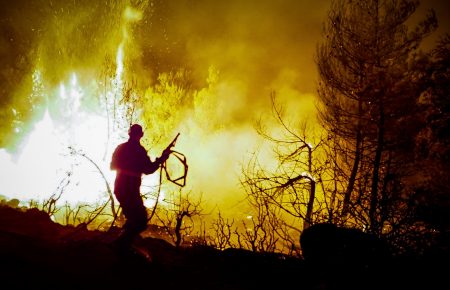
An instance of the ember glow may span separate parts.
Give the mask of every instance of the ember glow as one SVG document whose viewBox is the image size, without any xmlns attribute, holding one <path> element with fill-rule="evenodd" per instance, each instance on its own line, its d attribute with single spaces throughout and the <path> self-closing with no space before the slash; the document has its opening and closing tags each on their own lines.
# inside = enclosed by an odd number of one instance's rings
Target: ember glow
<svg viewBox="0 0 450 290">
<path fill-rule="evenodd" d="M 107 198 L 104 181 L 99 171 L 82 153 L 97 164 L 109 183 L 113 183 L 113 172 L 108 169 L 113 147 L 127 139 L 126 129 L 130 121 L 141 122 L 145 130 L 145 144 L 153 160 L 177 133 L 181 133 L 175 149 L 188 156 L 189 172 L 186 190 L 201 193 L 208 207 L 218 206 L 223 211 L 238 211 L 244 218 L 248 213 L 240 212 L 244 194 L 238 185 L 241 166 L 255 150 L 263 146 L 253 127 L 256 119 L 270 114 L 270 93 L 276 90 L 279 100 L 287 105 L 287 112 L 294 120 L 308 119 L 314 123 L 314 99 L 316 80 L 314 52 L 330 1 L 136 1 L 52 1 L 17 1 L 2 4 L 1 20 L 0 58 L 3 63 L 0 113 L 2 117 L 0 160 L 0 195 L 23 200 L 47 198 L 59 190 L 64 190 L 60 200 L 93 202 Z M 158 185 L 159 176 L 155 174 L 144 178 L 143 193 Z M 131 120 L 125 117 L 132 109 L 120 102 L 125 96 L 138 101 Z M 70 183 L 64 185 L 70 172 Z"/>
</svg>

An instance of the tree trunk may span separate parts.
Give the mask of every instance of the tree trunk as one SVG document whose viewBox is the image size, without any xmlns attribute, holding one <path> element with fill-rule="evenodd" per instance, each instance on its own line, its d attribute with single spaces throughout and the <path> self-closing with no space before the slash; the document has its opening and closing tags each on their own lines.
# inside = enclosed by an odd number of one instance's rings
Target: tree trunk
<svg viewBox="0 0 450 290">
<path fill-rule="evenodd" d="M 304 220 L 303 229 L 304 230 L 308 228 L 311 224 L 311 219 L 313 211 L 313 207 L 315 198 L 315 192 L 316 184 L 315 182 L 311 177 L 310 182 L 310 189 L 309 202 L 308 202 L 306 215 Z"/>
<path fill-rule="evenodd" d="M 369 210 L 370 230 L 372 233 L 379 234 L 379 225 L 377 219 L 378 195 L 378 188 L 380 169 L 382 154 L 384 147 L 384 113 L 383 109 L 382 100 L 380 100 L 380 114 L 378 128 L 378 134 L 377 139 L 375 156 L 373 166 L 371 193 L 370 207 Z"/>
<path fill-rule="evenodd" d="M 355 156 L 351 173 L 349 179 L 348 185 L 346 190 L 344 194 L 342 217 L 345 218 L 348 213 L 351 194 L 353 191 L 359 166 L 361 154 L 362 132 L 361 126 L 362 110 L 362 102 L 361 97 L 358 101 L 358 123 L 356 135 L 355 148 Z"/>
</svg>

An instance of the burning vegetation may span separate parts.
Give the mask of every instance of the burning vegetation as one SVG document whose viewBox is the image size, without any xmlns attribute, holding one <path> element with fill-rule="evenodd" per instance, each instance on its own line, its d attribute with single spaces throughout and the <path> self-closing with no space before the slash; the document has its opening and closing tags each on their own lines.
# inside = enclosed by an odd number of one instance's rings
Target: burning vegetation
<svg viewBox="0 0 450 290">
<path fill-rule="evenodd" d="M 81 245 L 77 235 L 99 252 L 97 266 L 124 262 L 107 247 L 108 242 L 124 224 L 123 212 L 113 193 L 114 174 L 109 167 L 114 148 L 125 140 L 131 123 L 140 123 L 146 133 L 141 141 L 152 159 L 175 137 L 175 151 L 156 173 L 144 177 L 140 190 L 148 213 L 148 229 L 142 233 L 142 244 L 154 255 L 163 248 L 159 261 L 148 269 L 134 259 L 130 265 L 144 274 L 182 275 L 190 265 L 200 268 L 219 262 L 213 270 L 220 283 L 226 283 L 225 268 L 239 262 L 253 268 L 252 276 L 274 270 L 277 275 L 304 271 L 319 281 L 307 281 L 308 286 L 334 287 L 343 270 L 328 271 L 325 278 L 316 273 L 321 267 L 346 268 L 358 274 L 353 287 L 384 275 L 392 277 L 386 264 L 405 266 L 410 259 L 418 264 L 448 255 L 449 163 L 449 77 L 450 35 L 440 33 L 436 11 L 419 14 L 419 1 L 371 0 L 312 4 L 305 1 L 287 1 L 277 5 L 268 1 L 231 1 L 227 4 L 211 1 L 76 1 L 18 1 L 6 4 L 0 13 L 0 37 L 2 70 L 0 76 L 0 170 L 2 202 L 1 232 L 6 235 L 3 247 L 10 247 L 17 238 L 25 245 L 22 235 L 41 241 L 34 250 L 50 251 L 55 260 L 59 250 L 69 259 L 68 250 Z M 43 234 L 15 229 L 9 215 L 33 224 L 31 216 L 38 215 Z M 309 15 L 313 28 L 295 24 L 308 5 L 316 5 L 321 17 Z M 27 271 L 32 272 L 32 259 L 20 256 L 27 261 Z M 315 51 L 304 43 L 319 43 Z M 265 270 L 256 264 L 262 261 L 269 267 Z M 201 258 L 196 265 L 192 259 L 197 253 Z M 7 260 L 15 264 L 16 258 L 12 253 Z M 246 286 L 255 278 L 244 277 Z M 212 278 L 206 285 L 216 288 Z M 430 37 L 436 40 L 432 45 L 426 42 Z M 55 241 L 46 237 L 56 233 Z M 243 274 L 241 267 L 235 274 Z"/>
</svg>

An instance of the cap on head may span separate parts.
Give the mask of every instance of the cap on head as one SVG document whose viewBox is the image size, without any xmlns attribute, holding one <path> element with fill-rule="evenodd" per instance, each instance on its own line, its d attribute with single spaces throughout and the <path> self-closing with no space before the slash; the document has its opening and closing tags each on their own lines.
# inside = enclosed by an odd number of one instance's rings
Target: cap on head
<svg viewBox="0 0 450 290">
<path fill-rule="evenodd" d="M 142 127 L 138 124 L 133 124 L 130 128 L 128 133 L 130 137 L 139 137 L 139 138 L 143 136 L 143 131 Z"/>
</svg>

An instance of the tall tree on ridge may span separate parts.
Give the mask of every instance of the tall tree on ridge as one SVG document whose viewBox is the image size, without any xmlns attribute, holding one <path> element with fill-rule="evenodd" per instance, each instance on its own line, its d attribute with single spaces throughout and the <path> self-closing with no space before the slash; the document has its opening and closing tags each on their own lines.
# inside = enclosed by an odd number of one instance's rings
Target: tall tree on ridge
<svg viewBox="0 0 450 290">
<path fill-rule="evenodd" d="M 432 10 L 411 32 L 405 24 L 418 7 L 419 1 L 395 0 L 366 0 L 362 1 L 336 0 L 332 4 L 325 28 L 325 41 L 318 46 L 317 57 L 320 78 L 319 89 L 319 116 L 323 125 L 336 140 L 337 158 L 333 158 L 333 162 L 339 170 L 342 199 L 341 217 L 350 220 L 374 233 L 381 234 L 384 226 L 394 226 L 396 219 L 393 207 L 402 207 L 397 203 L 404 199 L 402 195 L 402 177 L 409 175 L 408 161 L 414 145 L 416 101 L 421 93 L 419 87 L 421 76 L 416 67 L 418 60 L 418 51 L 421 41 L 438 27 L 436 18 Z"/>
</svg>

